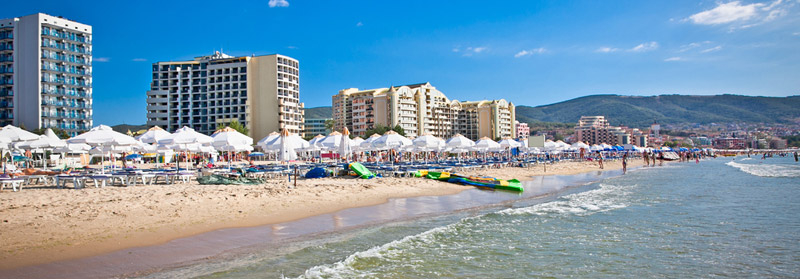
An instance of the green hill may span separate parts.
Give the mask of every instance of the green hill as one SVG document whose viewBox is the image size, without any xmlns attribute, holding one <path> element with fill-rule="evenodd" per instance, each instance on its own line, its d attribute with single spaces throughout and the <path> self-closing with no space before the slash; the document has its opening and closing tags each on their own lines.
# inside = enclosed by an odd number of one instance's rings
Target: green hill
<svg viewBox="0 0 800 279">
<path fill-rule="evenodd" d="M 328 106 L 323 107 L 306 108 L 304 118 L 309 119 L 332 118 L 332 109 L 330 106 Z"/>
<path fill-rule="evenodd" d="M 606 116 L 612 125 L 622 125 L 634 127 L 644 127 L 656 121 L 663 124 L 696 123 L 704 124 L 713 123 L 745 122 L 756 123 L 787 123 L 795 121 L 800 117 L 800 96 L 778 97 L 757 97 L 733 95 L 698 96 L 676 95 L 666 95 L 642 97 L 638 96 L 603 95 L 591 95 L 553 104 L 535 107 L 525 106 L 517 106 L 516 111 L 517 121 L 530 123 L 539 122 L 549 122 L 576 123 L 581 116 L 598 115 Z"/>
<path fill-rule="evenodd" d="M 122 124 L 118 124 L 120 125 L 111 126 L 112 130 L 122 133 L 127 133 L 127 131 L 135 132 L 141 130 L 145 130 L 149 128 L 147 125 L 136 125 Z"/>
</svg>

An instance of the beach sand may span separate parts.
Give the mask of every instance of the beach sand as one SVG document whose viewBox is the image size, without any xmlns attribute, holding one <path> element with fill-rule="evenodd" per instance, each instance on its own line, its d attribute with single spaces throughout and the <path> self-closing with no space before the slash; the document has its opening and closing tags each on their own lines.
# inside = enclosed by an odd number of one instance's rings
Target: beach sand
<svg viewBox="0 0 800 279">
<path fill-rule="evenodd" d="M 469 187 L 419 178 L 384 178 L 365 180 L 347 177 L 299 180 L 295 189 L 287 180 L 272 180 L 262 185 L 200 185 L 196 183 L 126 187 L 110 186 L 103 188 L 89 188 L 77 190 L 35 186 L 18 192 L 4 191 L 0 194 L 0 270 L 101 254 L 126 248 L 161 244 L 171 240 L 223 228 L 256 226 L 284 222 L 341 210 L 347 208 L 368 206 L 383 203 L 392 198 L 455 194 Z M 470 175 L 490 176 L 504 179 L 517 178 L 521 180 L 537 175 L 567 175 L 600 170 L 595 162 L 563 162 L 550 165 L 525 168 L 484 169 L 461 172 Z M 621 161 L 608 161 L 605 170 L 621 169 Z M 642 166 L 641 160 L 630 160 L 629 168 Z"/>
</svg>

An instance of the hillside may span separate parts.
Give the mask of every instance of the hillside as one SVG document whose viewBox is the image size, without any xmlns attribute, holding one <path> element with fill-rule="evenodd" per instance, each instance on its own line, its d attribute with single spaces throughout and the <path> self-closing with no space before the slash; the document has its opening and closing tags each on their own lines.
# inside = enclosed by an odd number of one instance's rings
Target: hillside
<svg viewBox="0 0 800 279">
<path fill-rule="evenodd" d="M 712 123 L 744 122 L 761 123 L 788 123 L 800 118 L 800 96 L 780 97 L 757 97 L 733 95 L 698 96 L 676 95 L 666 95 L 642 97 L 638 96 L 598 95 L 591 95 L 549 105 L 535 107 L 525 106 L 517 106 L 516 115 L 518 121 L 531 123 L 540 121 L 549 122 L 576 123 L 581 116 L 588 115 L 602 115 L 607 117 L 612 125 L 624 125 L 634 127 L 644 127 L 656 121 L 664 124 L 697 123 L 705 124 Z"/>
<path fill-rule="evenodd" d="M 122 133 L 127 133 L 127 131 L 135 132 L 140 130 L 144 130 L 148 129 L 148 125 L 136 125 L 122 124 L 118 124 L 120 125 L 111 126 L 112 130 Z"/>
<path fill-rule="evenodd" d="M 323 107 L 305 108 L 305 119 L 309 119 L 332 118 L 332 109 L 330 106 L 328 106 Z"/>
</svg>

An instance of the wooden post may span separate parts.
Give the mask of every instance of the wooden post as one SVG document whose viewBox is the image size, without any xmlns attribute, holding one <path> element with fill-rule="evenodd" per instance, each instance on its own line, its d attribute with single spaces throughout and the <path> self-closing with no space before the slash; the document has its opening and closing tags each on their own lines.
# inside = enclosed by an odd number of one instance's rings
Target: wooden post
<svg viewBox="0 0 800 279">
<path fill-rule="evenodd" d="M 294 184 L 295 189 L 297 185 L 297 179 L 298 169 L 296 165 L 295 167 L 295 171 L 294 173 L 295 175 Z"/>
</svg>

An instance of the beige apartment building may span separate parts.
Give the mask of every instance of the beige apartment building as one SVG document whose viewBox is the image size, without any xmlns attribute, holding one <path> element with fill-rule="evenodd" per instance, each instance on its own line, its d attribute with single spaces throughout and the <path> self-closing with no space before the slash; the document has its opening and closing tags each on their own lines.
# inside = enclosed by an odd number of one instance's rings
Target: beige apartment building
<svg viewBox="0 0 800 279">
<path fill-rule="evenodd" d="M 341 131 L 346 127 L 353 133 L 360 136 L 370 136 L 365 134 L 367 130 L 374 128 L 376 124 L 392 127 L 398 125 L 403 128 L 407 136 L 417 136 L 427 134 L 447 138 L 459 133 L 474 139 L 485 136 L 495 138 L 513 136 L 514 105 L 504 100 L 469 102 L 462 103 L 456 100 L 451 100 L 429 83 L 416 84 L 365 90 L 354 88 L 344 89 L 332 97 L 333 116 L 335 123 L 334 129 Z"/>
<path fill-rule="evenodd" d="M 630 129 L 626 127 L 622 127 L 610 126 L 607 119 L 603 116 L 582 116 L 579 120 L 578 124 L 575 129 L 576 135 L 576 141 L 581 141 L 589 145 L 605 143 L 611 145 L 622 145 L 629 144 L 639 146 L 647 146 L 647 135 L 642 132 L 638 129 Z"/>
<path fill-rule="evenodd" d="M 151 90 L 147 92 L 147 126 L 159 125 L 169 131 L 173 131 L 183 126 L 189 126 L 201 133 L 210 134 L 214 132 L 219 124 L 227 124 L 236 119 L 250 130 L 250 136 L 257 140 L 275 131 L 280 132 L 284 127 L 290 132 L 302 135 L 304 131 L 304 104 L 299 101 L 299 64 L 297 60 L 282 55 L 250 56 L 234 57 L 217 52 L 212 55 L 197 57 L 192 61 L 158 62 L 153 64 Z"/>
</svg>

